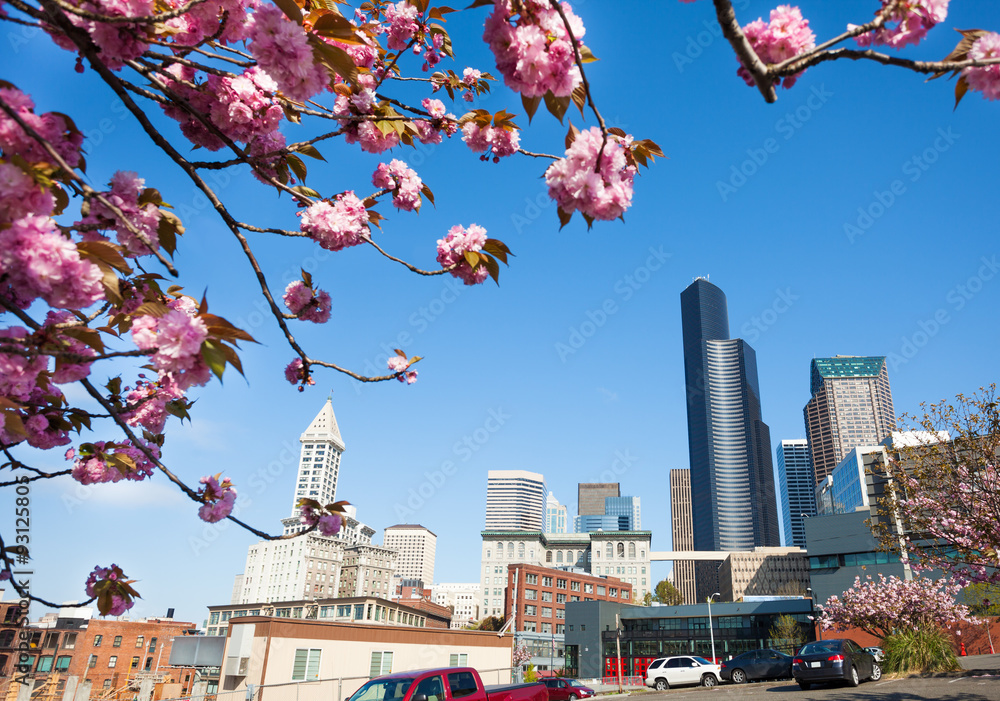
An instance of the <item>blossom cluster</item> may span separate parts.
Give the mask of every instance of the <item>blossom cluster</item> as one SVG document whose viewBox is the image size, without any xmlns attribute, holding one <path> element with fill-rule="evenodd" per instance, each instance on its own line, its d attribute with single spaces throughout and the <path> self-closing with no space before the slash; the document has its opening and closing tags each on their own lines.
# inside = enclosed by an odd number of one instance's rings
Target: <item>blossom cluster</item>
<svg viewBox="0 0 1000 701">
<path fill-rule="evenodd" d="M 155 467 L 143 451 L 128 440 L 115 442 L 100 441 L 81 445 L 78 451 L 71 449 L 66 452 L 66 459 L 75 461 L 71 472 L 73 478 L 84 485 L 99 483 L 114 483 L 122 480 L 141 481 L 152 475 Z M 159 458 L 159 449 L 155 444 L 147 443 L 143 446 L 155 457 Z"/>
<path fill-rule="evenodd" d="M 421 204 L 421 191 L 423 184 L 418 174 L 404 162 L 398 159 L 394 159 L 388 164 L 380 162 L 372 177 L 372 182 L 375 187 L 392 192 L 393 196 L 392 202 L 396 208 L 406 211 L 419 211 Z"/>
<path fill-rule="evenodd" d="M 371 119 L 359 120 L 343 119 L 339 121 L 344 133 L 346 143 L 359 143 L 362 150 L 371 153 L 381 153 L 399 144 L 399 134 L 392 128 L 384 132 Z M 334 103 L 334 110 L 339 115 L 352 115 L 367 116 L 374 115 L 377 102 L 374 91 L 375 79 L 369 73 L 358 77 L 358 86 L 350 97 L 339 92 Z"/>
<path fill-rule="evenodd" d="M 393 373 L 398 373 L 397 378 L 400 382 L 411 384 L 416 383 L 418 372 L 413 370 L 408 370 L 411 364 L 410 360 L 404 355 L 396 355 L 390 357 L 387 362 L 388 367 Z"/>
<path fill-rule="evenodd" d="M 885 23 L 875 30 L 859 35 L 855 39 L 859 46 L 866 47 L 873 46 L 888 46 L 899 50 L 909 44 L 918 44 L 926 35 L 929 29 L 946 19 L 949 0 L 883 0 L 879 13 L 883 13 L 889 8 Z M 854 25 L 849 25 L 847 29 L 852 29 Z"/>
<path fill-rule="evenodd" d="M 121 616 L 134 605 L 133 597 L 138 596 L 132 587 L 119 566 L 113 564 L 106 568 L 98 566 L 91 572 L 86 581 L 85 588 L 87 595 L 97 599 L 99 612 L 103 615 Z"/>
<path fill-rule="evenodd" d="M 328 250 L 337 251 L 360 244 L 368 231 L 368 213 L 363 202 L 350 190 L 335 197 L 333 202 L 322 200 L 311 205 L 301 213 L 300 229 L 314 239 L 322 247 Z"/>
<path fill-rule="evenodd" d="M 803 18 L 799 8 L 788 5 L 781 5 L 770 12 L 769 22 L 765 23 L 761 17 L 744 27 L 743 32 L 757 55 L 766 64 L 778 64 L 815 48 L 815 35 L 809 27 L 809 21 Z M 756 83 L 749 71 L 741 64 L 738 73 L 750 87 Z M 787 88 L 792 87 L 801 73 L 778 79 L 777 83 Z"/>
<path fill-rule="evenodd" d="M 184 396 L 177 392 L 177 388 L 171 383 L 150 382 L 138 380 L 134 389 L 130 390 L 126 396 L 127 404 L 126 410 L 122 412 L 121 416 L 130 426 L 141 426 L 154 434 L 162 433 L 169 413 L 167 405 L 180 399 Z"/>
<path fill-rule="evenodd" d="M 945 579 L 933 580 L 923 577 L 908 580 L 879 574 L 876 581 L 868 574 L 863 582 L 858 576 L 852 587 L 839 596 L 832 596 L 822 607 L 821 624 L 826 628 L 844 629 L 857 627 L 881 638 L 900 630 L 912 630 L 929 625 L 943 626 L 960 621 L 976 622 L 965 605 L 956 603 L 955 599 L 963 587 L 959 584 Z"/>
<path fill-rule="evenodd" d="M 328 87 L 329 76 L 325 67 L 316 61 L 306 33 L 301 26 L 287 19 L 282 11 L 275 5 L 268 3 L 260 6 L 254 14 L 249 32 L 250 50 L 260 68 L 272 78 L 286 97 L 299 101 L 306 101 Z"/>
<path fill-rule="evenodd" d="M 149 47 L 149 27 L 141 24 L 129 22 L 109 22 L 90 19 L 71 13 L 67 13 L 70 22 L 88 33 L 92 41 L 99 49 L 102 60 L 112 70 L 118 71 L 124 66 L 124 62 L 139 58 Z M 81 9 L 100 15 L 117 18 L 147 17 L 153 14 L 155 4 L 153 0 L 86 0 L 79 5 Z M 50 25 L 44 26 L 57 45 L 69 51 L 78 51 L 77 45 L 59 29 Z"/>
<path fill-rule="evenodd" d="M 453 226 L 445 237 L 437 241 L 437 261 L 445 268 L 455 267 L 450 271 L 453 276 L 463 280 L 466 285 L 472 285 L 482 283 L 489 275 L 487 268 L 484 264 L 480 264 L 473 268 L 464 257 L 465 252 L 479 252 L 486 243 L 487 235 L 485 228 L 475 224 L 471 224 L 468 228 L 458 225 Z M 390 363 L 395 359 L 390 358 Z"/>
<path fill-rule="evenodd" d="M 220 483 L 218 479 L 219 475 L 213 476 L 203 476 L 199 481 L 203 485 L 198 492 L 199 497 L 205 502 L 199 509 L 198 513 L 200 518 L 209 523 L 215 523 L 229 516 L 235 503 L 237 492 L 228 477 Z"/>
<path fill-rule="evenodd" d="M 114 229 L 123 254 L 132 257 L 150 254 L 159 247 L 158 229 L 162 215 L 158 205 L 150 201 L 139 202 L 145 190 L 145 181 L 134 172 L 116 171 L 110 182 L 110 191 L 101 194 L 105 200 L 124 215 L 124 219 L 117 214 L 100 200 L 96 198 L 89 203 L 89 212 L 76 226 L 89 228 L 84 240 L 94 240 L 99 237 L 94 229 Z"/>
<path fill-rule="evenodd" d="M 300 507 L 300 514 L 301 522 L 305 525 L 311 527 L 315 526 L 322 536 L 334 536 L 339 532 L 342 526 L 342 518 L 338 512 L 329 512 L 322 509 L 318 509 L 309 504 L 305 504 Z"/>
<path fill-rule="evenodd" d="M 301 319 L 317 323 L 324 323 L 329 320 L 331 312 L 331 299 L 329 294 L 322 290 L 314 290 L 312 286 L 300 280 L 290 282 L 283 295 L 283 300 L 291 313 Z"/>
<path fill-rule="evenodd" d="M 1000 100 L 1000 63 L 981 67 L 971 67 L 964 69 L 962 75 L 970 89 L 981 92 L 986 99 L 993 100 Z M 989 32 L 978 38 L 973 44 L 968 53 L 968 58 L 977 61 L 1000 58 L 1000 34 L 993 32 Z"/>
<path fill-rule="evenodd" d="M 497 66 L 509 88 L 527 97 L 540 97 L 550 92 L 557 97 L 568 97 L 582 80 L 579 69 L 575 64 L 575 48 L 579 47 L 585 31 L 582 21 L 573 12 L 568 2 L 560 3 L 566 22 L 547 0 L 519 0 L 516 11 L 512 0 L 496 0 L 494 10 L 486 19 L 483 37 L 494 54 Z M 566 25 L 572 30 L 572 40 Z"/>
<path fill-rule="evenodd" d="M 518 152 L 520 145 L 518 129 L 511 127 L 486 125 L 482 126 L 469 120 L 462 128 L 463 135 L 462 139 L 473 152 L 485 152 L 480 159 L 486 161 L 492 152 L 493 162 L 499 162 L 500 157 L 506 157 Z"/>
<path fill-rule="evenodd" d="M 153 351 L 151 362 L 160 375 L 160 381 L 170 394 L 177 396 L 190 387 L 205 385 L 210 378 L 210 371 L 201 354 L 202 345 L 208 338 L 207 324 L 200 318 L 194 299 L 182 296 L 168 303 L 169 310 L 161 316 L 143 315 L 134 319 L 132 327 L 132 340 L 140 350 Z"/>
<path fill-rule="evenodd" d="M 626 151 L 631 144 L 631 138 L 609 135 L 602 152 L 603 136 L 596 126 L 579 133 L 566 151 L 565 156 L 552 164 L 546 172 L 545 177 L 550 197 L 556 201 L 563 212 L 570 214 L 577 211 L 595 220 L 610 220 L 621 216 L 631 204 L 634 177 L 638 169 L 627 160 Z M 600 153 L 599 168 L 597 161 Z"/>
</svg>

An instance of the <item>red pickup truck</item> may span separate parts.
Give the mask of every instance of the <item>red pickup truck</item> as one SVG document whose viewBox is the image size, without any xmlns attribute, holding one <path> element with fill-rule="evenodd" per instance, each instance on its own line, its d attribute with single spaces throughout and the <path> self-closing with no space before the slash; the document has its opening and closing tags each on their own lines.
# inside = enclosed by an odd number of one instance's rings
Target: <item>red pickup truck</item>
<svg viewBox="0 0 1000 701">
<path fill-rule="evenodd" d="M 548 701 L 547 688 L 540 683 L 484 686 L 476 669 L 465 667 L 441 668 L 394 673 L 369 680 L 346 701 L 482 701 Z"/>
</svg>

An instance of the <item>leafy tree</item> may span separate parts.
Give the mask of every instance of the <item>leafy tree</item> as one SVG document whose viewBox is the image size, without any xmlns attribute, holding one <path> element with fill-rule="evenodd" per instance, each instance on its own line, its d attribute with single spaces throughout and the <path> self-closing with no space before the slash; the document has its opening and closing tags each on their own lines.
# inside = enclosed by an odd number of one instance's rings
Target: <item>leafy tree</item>
<svg viewBox="0 0 1000 701">
<path fill-rule="evenodd" d="M 487 616 L 479 621 L 475 626 L 475 629 L 483 631 L 498 631 L 502 629 L 505 622 L 503 618 L 498 616 Z"/>
<path fill-rule="evenodd" d="M 780 615 L 770 629 L 768 634 L 773 643 L 778 646 L 789 649 L 796 649 L 806 641 L 806 637 L 802 629 L 802 625 L 793 617 L 789 615 Z"/>
<path fill-rule="evenodd" d="M 665 579 L 657 583 L 655 590 L 655 600 L 661 604 L 670 605 L 679 605 L 683 603 L 683 596 L 671 581 Z"/>
<path fill-rule="evenodd" d="M 961 589 L 960 585 L 941 579 L 935 581 L 927 578 L 901 579 L 894 576 L 887 578 L 879 573 L 877 581 L 869 575 L 863 582 L 858 576 L 853 586 L 840 596 L 832 596 L 821 608 L 820 622 L 823 628 L 858 628 L 881 639 L 897 632 L 935 627 L 941 628 L 960 621 L 978 623 L 965 605 L 956 603 L 955 598 Z"/>
<path fill-rule="evenodd" d="M 1000 586 L 983 582 L 969 585 L 962 590 L 962 599 L 975 616 L 1000 616 Z"/>
<path fill-rule="evenodd" d="M 526 669 L 524 673 L 524 683 L 535 683 L 538 679 L 538 675 L 533 664 L 529 664 Z"/>
<path fill-rule="evenodd" d="M 937 569 L 950 574 L 958 583 L 979 582 L 1000 585 L 1000 569 L 996 568 L 1000 542 L 1000 467 L 996 458 L 1000 453 L 1000 406 L 997 401 L 995 385 L 991 385 L 970 396 L 958 395 L 955 401 L 926 405 L 923 417 L 912 427 L 923 433 L 914 434 L 918 440 L 890 455 L 884 471 L 889 480 L 885 496 L 878 501 L 877 531 L 883 548 L 901 553 L 903 559 L 922 569 Z"/>
</svg>

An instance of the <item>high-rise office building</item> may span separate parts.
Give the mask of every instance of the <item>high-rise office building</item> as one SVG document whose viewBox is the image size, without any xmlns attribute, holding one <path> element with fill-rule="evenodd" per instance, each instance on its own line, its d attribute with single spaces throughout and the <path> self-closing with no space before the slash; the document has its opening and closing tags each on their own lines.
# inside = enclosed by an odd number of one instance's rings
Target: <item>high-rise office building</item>
<svg viewBox="0 0 1000 701">
<path fill-rule="evenodd" d="M 805 428 L 814 470 L 814 485 L 824 480 L 854 447 L 865 445 L 875 445 L 884 439 L 895 429 L 896 423 L 885 357 L 836 356 L 831 358 L 817 358 L 812 360 L 810 374 L 810 399 L 804 409 Z"/>
<path fill-rule="evenodd" d="M 485 529 L 497 529 L 543 531 L 545 522 L 545 511 L 547 491 L 543 475 L 523 470 L 489 470 L 488 478 Z"/>
<path fill-rule="evenodd" d="M 568 510 L 565 505 L 561 505 L 550 490 L 546 499 L 545 533 L 567 533 L 567 522 Z"/>
<path fill-rule="evenodd" d="M 758 546 L 779 546 L 779 532 L 768 426 L 762 421 L 755 352 L 743 339 L 730 339 L 726 296 L 721 290 L 704 278 L 698 278 L 681 293 L 681 302 L 688 424 L 693 540 L 695 550 L 748 550 Z"/>
<path fill-rule="evenodd" d="M 641 510 L 639 497 L 625 496 L 606 497 L 604 510 L 603 514 L 594 514 L 578 515 L 575 520 L 575 533 L 587 533 L 597 531 L 630 531 L 641 530 Z"/>
<path fill-rule="evenodd" d="M 808 441 L 804 439 L 782 440 L 776 451 L 785 541 L 786 546 L 805 547 L 806 543 L 803 521 L 803 516 L 814 516 L 817 512 L 814 472 L 809 454 Z"/>
<path fill-rule="evenodd" d="M 578 488 L 578 505 L 577 516 L 592 515 L 605 515 L 605 498 L 610 497 L 620 497 L 620 483 L 579 483 Z"/>
<path fill-rule="evenodd" d="M 384 529 L 384 547 L 397 551 L 396 566 L 396 577 L 402 579 L 417 579 L 428 585 L 433 582 L 437 535 L 426 528 L 416 524 L 399 524 Z"/>
<path fill-rule="evenodd" d="M 677 551 L 689 551 L 694 549 L 691 503 L 690 470 L 684 469 L 670 469 L 669 473 L 672 543 L 672 550 Z M 695 562 L 675 560 L 673 564 L 673 584 L 683 596 L 683 604 L 697 604 L 697 596 L 695 578 Z"/>
</svg>

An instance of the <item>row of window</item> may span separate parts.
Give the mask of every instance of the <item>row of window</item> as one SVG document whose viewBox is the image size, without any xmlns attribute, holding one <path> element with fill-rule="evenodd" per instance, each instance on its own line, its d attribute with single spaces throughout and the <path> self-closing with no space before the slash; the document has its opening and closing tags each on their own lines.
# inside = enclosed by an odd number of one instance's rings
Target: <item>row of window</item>
<svg viewBox="0 0 1000 701">
<path fill-rule="evenodd" d="M 142 648 L 145 644 L 145 637 L 140 635 L 136 637 L 134 648 Z M 148 652 L 151 653 L 155 652 L 157 641 L 157 637 L 151 637 L 149 644 Z M 94 635 L 93 647 L 101 647 L 103 640 L 103 635 Z M 112 647 L 118 648 L 122 646 L 123 636 L 114 636 Z M 75 633 L 73 635 L 75 640 Z"/>
<path fill-rule="evenodd" d="M 295 650 L 292 671 L 292 681 L 311 681 L 320 679 L 320 667 L 322 650 L 314 648 L 301 648 Z M 448 675 L 452 698 L 459 698 L 475 693 L 478 689 L 473 676 L 466 671 Z M 372 678 L 393 673 L 393 651 L 371 651 L 369 674 Z M 450 653 L 448 667 L 463 667 L 468 665 L 468 653 Z M 440 686 L 440 677 L 433 677 L 421 682 L 421 686 L 436 680 Z M 413 697 L 422 692 L 419 686 L 414 692 Z M 436 695 L 443 698 L 440 689 Z M 427 694 L 428 698 L 436 694 Z M 464 676 L 468 678 L 455 678 Z"/>
<path fill-rule="evenodd" d="M 810 569 L 828 569 L 849 566 L 861 566 L 895 563 L 900 562 L 900 555 L 896 553 L 874 552 L 837 554 L 809 557 Z"/>
</svg>

